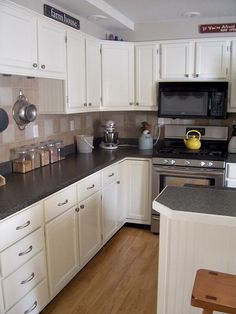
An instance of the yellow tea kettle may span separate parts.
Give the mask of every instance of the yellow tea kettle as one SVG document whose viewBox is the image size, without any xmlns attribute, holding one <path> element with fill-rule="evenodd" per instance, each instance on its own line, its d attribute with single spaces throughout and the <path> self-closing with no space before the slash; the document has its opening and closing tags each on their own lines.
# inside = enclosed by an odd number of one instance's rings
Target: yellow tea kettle
<svg viewBox="0 0 236 314">
<path fill-rule="evenodd" d="M 190 130 L 186 133 L 184 141 L 185 145 L 188 149 L 195 150 L 196 150 L 200 149 L 201 145 L 201 140 L 200 142 L 201 137 L 201 133 L 197 130 Z M 192 135 L 190 138 L 189 135 L 191 133 L 196 133 L 199 135 Z"/>
</svg>

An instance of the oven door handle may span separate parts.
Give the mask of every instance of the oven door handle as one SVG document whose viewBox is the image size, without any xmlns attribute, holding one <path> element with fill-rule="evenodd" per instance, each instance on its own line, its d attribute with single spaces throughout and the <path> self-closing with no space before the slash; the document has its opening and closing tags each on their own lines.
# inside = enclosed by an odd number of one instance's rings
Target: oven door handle
<svg viewBox="0 0 236 314">
<path fill-rule="evenodd" d="M 211 169 L 207 169 L 207 172 L 205 171 L 206 169 L 204 168 L 198 168 L 198 171 L 194 170 L 189 169 L 191 168 L 177 169 L 176 167 L 174 168 L 169 169 L 165 168 L 155 168 L 154 166 L 154 171 L 158 174 L 169 174 L 169 173 L 173 174 L 190 175 L 202 176 L 207 177 L 207 173 L 209 175 L 213 175 L 212 174 L 215 176 L 219 175 L 223 175 L 224 171 L 218 171 Z"/>
</svg>

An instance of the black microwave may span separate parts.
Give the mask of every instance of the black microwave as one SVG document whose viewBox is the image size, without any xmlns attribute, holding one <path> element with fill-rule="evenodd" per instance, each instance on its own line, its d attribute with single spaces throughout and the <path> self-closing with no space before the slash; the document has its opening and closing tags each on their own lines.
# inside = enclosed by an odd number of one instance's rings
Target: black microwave
<svg viewBox="0 0 236 314">
<path fill-rule="evenodd" d="M 158 103 L 158 116 L 160 117 L 189 119 L 200 119 L 204 118 L 213 119 L 225 119 L 227 115 L 227 100 L 228 82 L 159 82 Z"/>
</svg>

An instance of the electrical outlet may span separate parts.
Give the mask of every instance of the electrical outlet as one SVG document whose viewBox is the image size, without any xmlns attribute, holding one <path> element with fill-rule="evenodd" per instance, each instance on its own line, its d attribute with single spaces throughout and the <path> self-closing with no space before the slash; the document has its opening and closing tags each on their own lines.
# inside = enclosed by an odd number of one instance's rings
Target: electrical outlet
<svg viewBox="0 0 236 314">
<path fill-rule="evenodd" d="M 38 129 L 38 125 L 33 125 L 33 137 L 36 138 L 39 136 Z"/>
<path fill-rule="evenodd" d="M 74 131 L 75 129 L 75 124 L 74 120 L 70 120 L 70 131 Z"/>
</svg>

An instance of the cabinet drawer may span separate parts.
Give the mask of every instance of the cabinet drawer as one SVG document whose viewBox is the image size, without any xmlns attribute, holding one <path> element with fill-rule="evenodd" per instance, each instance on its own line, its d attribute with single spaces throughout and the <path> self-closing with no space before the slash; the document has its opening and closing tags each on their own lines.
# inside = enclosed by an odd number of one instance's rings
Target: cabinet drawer
<svg viewBox="0 0 236 314">
<path fill-rule="evenodd" d="M 44 280 L 30 292 L 20 301 L 10 310 L 6 313 L 9 314 L 20 314 L 18 313 L 27 314 L 35 314 L 40 312 L 48 302 L 48 289 L 46 280 Z"/>
<path fill-rule="evenodd" d="M 108 167 L 102 171 L 102 182 L 103 186 L 108 184 L 114 181 L 118 178 L 118 165 L 116 164 L 117 165 L 113 165 L 109 167 Z"/>
<path fill-rule="evenodd" d="M 236 179 L 228 179 L 225 181 L 225 185 L 228 187 L 231 187 L 236 188 Z"/>
<path fill-rule="evenodd" d="M 8 248 L 0 254 L 1 262 L 1 273 L 2 277 L 5 277 L 27 261 L 31 258 L 43 248 L 44 239 L 43 238 L 43 229 L 41 228 L 29 235 Z M 10 263 L 8 262 L 11 261 Z"/>
<path fill-rule="evenodd" d="M 78 202 L 79 202 L 85 199 L 94 193 L 100 190 L 101 188 L 101 176 L 100 172 L 98 172 L 80 181 L 77 186 L 78 196 Z"/>
<path fill-rule="evenodd" d="M 54 194 L 45 200 L 44 199 L 45 218 L 46 222 L 54 218 L 73 206 L 76 205 L 77 201 L 76 196 L 76 185 L 72 185 L 72 186 Z"/>
<path fill-rule="evenodd" d="M 26 210 L 21 212 L 17 214 L 13 217 L 6 220 L 0 223 L 0 250 L 1 250 L 11 244 L 22 238 L 36 229 L 42 224 L 43 220 L 43 214 L 42 203 L 38 203 L 38 204 L 31 207 Z"/>
<path fill-rule="evenodd" d="M 5 305 L 6 309 L 8 309 L 16 303 L 18 302 L 18 300 L 26 294 L 41 281 L 45 278 L 45 264 L 43 252 L 41 252 L 21 267 L 15 272 L 2 281 L 3 283 L 3 290 Z"/>
<path fill-rule="evenodd" d="M 227 163 L 226 166 L 226 176 L 227 178 L 236 179 L 236 163 Z"/>
</svg>

